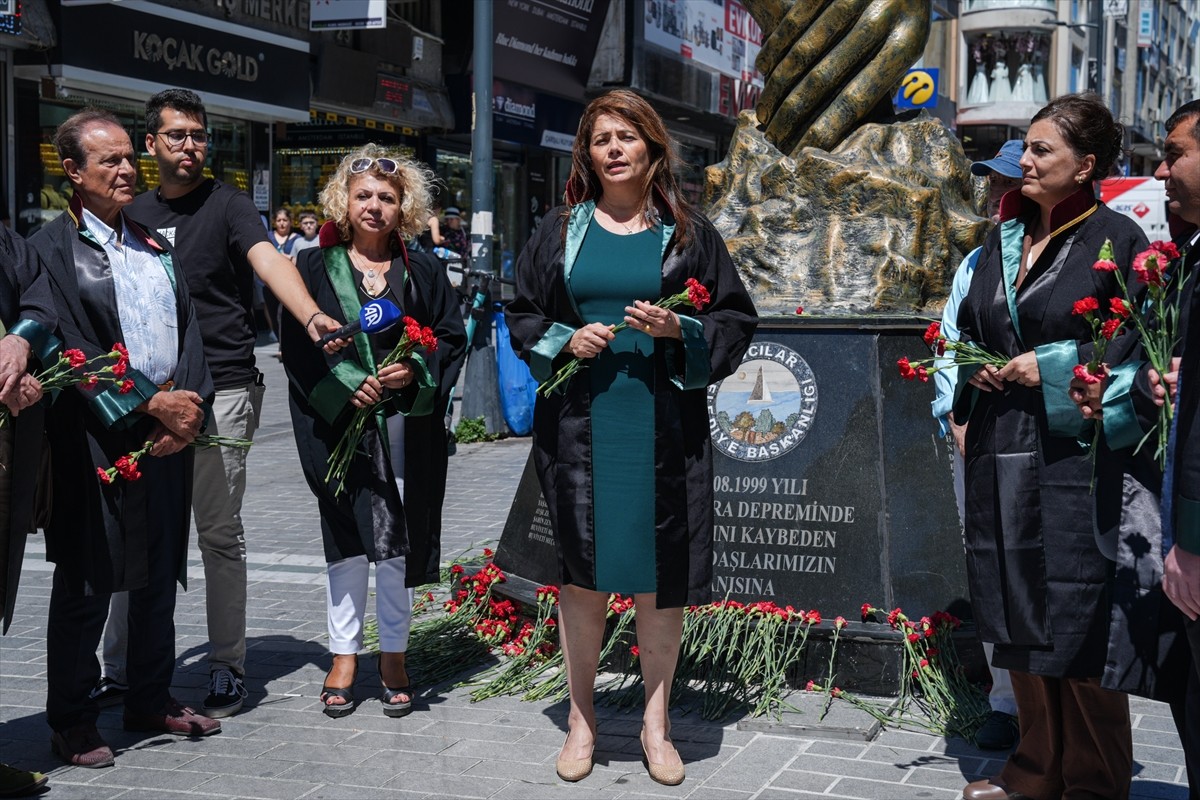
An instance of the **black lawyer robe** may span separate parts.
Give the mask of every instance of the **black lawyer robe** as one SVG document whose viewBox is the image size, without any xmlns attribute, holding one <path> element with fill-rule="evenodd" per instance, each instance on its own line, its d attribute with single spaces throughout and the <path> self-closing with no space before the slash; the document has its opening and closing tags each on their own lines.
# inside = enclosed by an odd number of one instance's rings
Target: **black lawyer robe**
<svg viewBox="0 0 1200 800">
<path fill-rule="evenodd" d="M 415 586 L 439 580 L 441 519 L 448 467 L 447 441 L 443 415 L 463 362 L 467 342 L 456 295 L 440 263 L 430 256 L 406 252 L 397 238 L 399 251 L 385 277 L 404 314 L 433 329 L 439 345 L 433 354 L 417 349 L 433 388 L 432 401 L 422 401 L 427 410 L 405 418 L 405 497 L 402 503 L 394 480 L 389 456 L 374 425 L 369 424 L 341 495 L 336 497 L 325 480 L 330 455 L 350 421 L 354 408 L 348 401 L 362 378 L 333 387 L 339 393 L 338 414 L 327 420 L 312 403 L 313 392 L 336 370 L 350 368 L 356 374 L 374 373 L 374 364 L 364 366 L 357 348 L 352 345 L 329 357 L 313 345 L 298 320 L 284 314 L 281 333 L 281 347 L 290 382 L 289 399 L 298 453 L 304 475 L 319 504 L 326 561 L 331 562 L 365 553 L 372 562 L 406 554 L 406 585 Z M 326 268 L 325 253 L 331 248 L 341 248 L 333 223 L 326 223 L 320 234 L 321 247 L 301 251 L 296 265 L 310 293 L 321 309 L 337 309 L 346 320 L 358 319 L 358 308 L 345 308 Z M 386 413 L 398 413 L 419 389 L 416 380 L 385 405 Z"/>
<path fill-rule="evenodd" d="M 185 583 L 186 540 L 189 533 L 193 458 L 191 447 L 159 460 L 161 468 L 139 480 L 104 485 L 97 477 L 97 467 L 109 467 L 121 456 L 142 447 L 155 427 L 155 419 L 134 409 L 160 389 L 131 367 L 127 375 L 136 383 L 133 390 L 121 396 L 114 388 L 92 392 L 73 387 L 62 390 L 51 406 L 47 423 L 51 452 L 54 505 L 46 530 L 47 558 L 56 564 L 71 593 L 102 594 L 145 587 L 151 566 L 146 545 L 148 536 L 174 536 L 178 562 L 170 566 Z M 30 240 L 43 259 L 49 275 L 65 349 L 81 349 L 89 359 L 111 350 L 114 343 L 123 341 L 111 268 L 104 250 L 79 223 L 81 210 L 76 196 L 69 211 L 45 226 Z M 177 366 L 171 378 L 175 389 L 193 390 L 209 403 L 213 388 L 186 283 L 167 241 L 133 223 L 130 235 L 140 235 L 157 255 L 174 287 L 178 336 Z M 154 493 L 169 494 L 173 502 L 163 515 L 152 514 L 150 499 Z"/>
<path fill-rule="evenodd" d="M 0 613 L 3 617 L 3 632 L 7 632 L 12 619 L 27 536 L 34 529 L 33 504 L 42 451 L 45 398 L 41 403 L 26 409 L 16 417 L 10 417 L 0 432 L 0 582 Z M 0 225 L 0 320 L 6 330 L 23 336 L 32 345 L 28 371 L 35 372 L 52 362 L 58 341 L 51 333 L 57 328 L 57 316 L 54 310 L 49 280 L 39 257 L 30 245 L 6 227 Z"/>
<path fill-rule="evenodd" d="M 700 312 L 678 309 L 700 323 L 707 354 L 705 385 L 683 390 L 671 381 L 668 360 L 682 373 L 679 343 L 655 340 L 655 458 L 657 607 L 668 608 L 709 602 L 712 569 L 713 471 L 705 386 L 725 378 L 739 366 L 757 327 L 757 313 L 718 232 L 706 218 L 692 212 L 692 241 L 680 252 L 671 240 L 663 250 L 661 298 L 682 291 L 688 278 L 698 279 L 711 293 L 711 303 Z M 554 532 L 563 582 L 595 590 L 589 380 L 577 375 L 563 392 L 536 398 L 533 456 Z M 505 311 L 515 352 L 530 364 L 548 354 L 538 346 L 582 325 L 565 277 L 567 250 L 575 254 L 592 212 L 590 203 L 576 204 L 564 238 L 564 207 L 548 212 L 517 260 L 517 294 Z M 570 360 L 570 352 L 555 350 L 549 368 L 555 371 Z"/>
<path fill-rule="evenodd" d="M 1003 199 L 1000 225 L 988 236 L 959 319 L 962 336 L 1009 358 L 1036 349 L 1042 385 L 1033 389 L 1010 380 L 1001 391 L 982 392 L 966 386 L 966 374 L 959 377 L 965 389 L 956 408 L 956 418 L 969 418 L 966 442 L 966 542 L 968 575 L 975 620 L 982 639 L 995 644 L 994 666 L 1051 677 L 1097 677 L 1103 672 L 1109 620 L 1108 584 L 1113 565 L 1100 551 L 1095 528 L 1095 499 L 1090 492 L 1094 465 L 1079 438 L 1091 439 L 1076 408 L 1065 393 L 1075 367 L 1093 337 L 1084 317 L 1071 313 L 1076 300 L 1095 296 L 1103 309 L 1119 291 L 1114 274 L 1091 269 L 1106 238 L 1113 240 L 1116 263 L 1128 272 L 1135 254 L 1146 248 L 1146 238 L 1133 222 L 1097 203 L 1086 189 L 1055 206 L 1051 222 L 1055 232 L 1017 291 L 1011 291 L 1022 256 L 1022 237 L 1039 211 L 1015 191 Z"/>
</svg>

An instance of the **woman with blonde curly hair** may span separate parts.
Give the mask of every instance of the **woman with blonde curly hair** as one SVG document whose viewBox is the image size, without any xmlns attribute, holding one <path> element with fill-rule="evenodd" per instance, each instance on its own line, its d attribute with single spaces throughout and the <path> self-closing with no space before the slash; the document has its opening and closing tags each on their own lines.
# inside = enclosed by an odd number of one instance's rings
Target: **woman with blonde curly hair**
<svg viewBox="0 0 1200 800">
<path fill-rule="evenodd" d="M 334 354 L 313 347 L 300 323 L 288 317 L 282 331 L 284 362 L 289 378 L 289 400 L 302 470 L 319 504 L 328 577 L 327 612 L 332 665 L 320 695 L 325 715 L 342 717 L 356 708 L 353 690 L 363 638 L 363 622 L 368 590 L 369 563 L 375 562 L 383 713 L 394 718 L 410 713 L 416 689 L 404 668 L 412 603 L 412 587 L 438 579 L 441 515 L 447 468 L 447 441 L 441 413 L 462 363 L 466 340 L 454 293 L 438 261 L 427 255 L 407 252 L 403 242 L 423 228 L 429 213 L 431 172 L 373 143 L 347 154 L 319 196 L 328 220 L 318 233 L 319 246 L 300 252 L 297 267 L 315 301 L 323 308 L 337 308 L 340 319 L 357 319 L 363 303 L 385 297 L 438 337 L 437 349 L 380 369 L 376 366 L 400 340 L 402 326 L 374 334 L 355 334 Z M 326 480 L 329 456 L 345 432 L 355 408 L 378 407 L 374 425 L 368 424 L 340 494 Z"/>
</svg>

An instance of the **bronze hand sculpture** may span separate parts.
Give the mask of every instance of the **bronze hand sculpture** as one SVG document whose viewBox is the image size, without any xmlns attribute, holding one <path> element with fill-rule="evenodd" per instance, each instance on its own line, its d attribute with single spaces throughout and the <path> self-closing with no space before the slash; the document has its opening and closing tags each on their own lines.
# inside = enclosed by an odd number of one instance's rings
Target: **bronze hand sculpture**
<svg viewBox="0 0 1200 800">
<path fill-rule="evenodd" d="M 832 151 L 880 103 L 895 93 L 906 70 L 921 57 L 930 31 L 931 9 L 929 0 L 744 0 L 744 4 L 763 30 L 764 42 L 755 64 L 764 77 L 764 88 L 757 107 L 757 118 L 765 128 L 766 138 L 782 152 L 793 156 L 806 145 Z"/>
</svg>

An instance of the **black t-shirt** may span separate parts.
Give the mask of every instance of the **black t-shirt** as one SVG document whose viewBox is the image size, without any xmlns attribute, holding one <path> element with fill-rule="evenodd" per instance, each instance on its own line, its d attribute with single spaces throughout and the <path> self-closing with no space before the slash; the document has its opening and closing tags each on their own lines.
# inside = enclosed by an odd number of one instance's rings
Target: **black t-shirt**
<svg viewBox="0 0 1200 800">
<path fill-rule="evenodd" d="M 154 229 L 173 244 L 195 308 L 207 359 L 215 387 L 221 389 L 247 384 L 254 379 L 254 348 L 256 333 L 253 312 L 253 272 L 246 255 L 254 245 L 268 240 L 258 211 L 246 193 L 210 178 L 185 196 L 170 200 L 162 199 L 157 190 L 138 195 L 128 213 L 134 220 Z"/>
</svg>

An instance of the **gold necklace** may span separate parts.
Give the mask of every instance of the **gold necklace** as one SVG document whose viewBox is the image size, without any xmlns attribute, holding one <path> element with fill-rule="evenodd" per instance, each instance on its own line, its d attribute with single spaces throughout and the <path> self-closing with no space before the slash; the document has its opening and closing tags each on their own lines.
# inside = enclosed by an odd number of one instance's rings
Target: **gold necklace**
<svg viewBox="0 0 1200 800">
<path fill-rule="evenodd" d="M 631 235 L 639 232 L 643 229 L 640 228 L 636 230 L 628 224 L 617 219 L 610 209 L 603 209 L 612 221 L 624 227 L 626 231 L 626 235 Z M 636 215 L 633 219 L 638 219 Z"/>
</svg>

